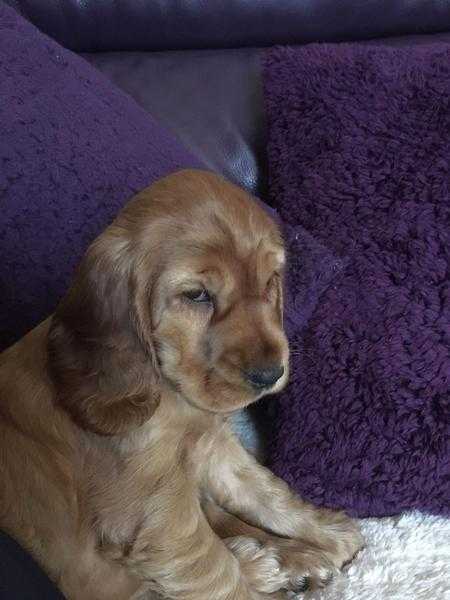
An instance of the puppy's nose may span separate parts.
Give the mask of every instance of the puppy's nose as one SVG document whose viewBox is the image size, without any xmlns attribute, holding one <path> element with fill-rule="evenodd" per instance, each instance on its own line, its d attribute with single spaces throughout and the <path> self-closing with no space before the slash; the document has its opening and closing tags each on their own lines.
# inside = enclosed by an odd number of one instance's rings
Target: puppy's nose
<svg viewBox="0 0 450 600">
<path fill-rule="evenodd" d="M 274 366 L 276 367 L 260 368 L 252 369 L 244 372 L 245 377 L 252 386 L 256 388 L 264 388 L 273 386 L 282 376 L 284 373 L 284 366 Z"/>
</svg>

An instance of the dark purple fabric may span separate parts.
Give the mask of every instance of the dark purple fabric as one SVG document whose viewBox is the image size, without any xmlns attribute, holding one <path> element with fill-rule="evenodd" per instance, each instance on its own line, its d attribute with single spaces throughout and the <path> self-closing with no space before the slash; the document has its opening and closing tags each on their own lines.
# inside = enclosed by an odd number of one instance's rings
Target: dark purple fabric
<svg viewBox="0 0 450 600">
<path fill-rule="evenodd" d="M 43 35 L 9 8 L 0 3 L 0 322 L 0 350 L 15 341 L 52 311 L 67 287 L 75 267 L 90 241 L 102 231 L 129 197 L 159 177 L 186 166 L 199 166 L 199 162 L 190 155 L 146 112 L 87 63 Z"/>
<path fill-rule="evenodd" d="M 64 598 L 47 576 L 33 559 L 31 555 L 6 534 L 0 531 L 0 600 L 64 600 Z"/>
<path fill-rule="evenodd" d="M 7 0 L 11 4 L 18 7 L 28 19 L 65 46 L 77 51 L 106 51 L 222 48 L 264 46 L 324 41 L 357 40 L 393 35 L 428 33 L 450 30 L 450 0 L 308 0 L 231 0 L 72 0 L 55 1 L 43 0 Z"/>
<path fill-rule="evenodd" d="M 302 330 L 309 321 L 315 310 L 320 297 L 342 270 L 346 262 L 336 256 L 302 227 L 298 225 L 292 226 L 286 222 L 281 224 L 287 252 L 287 269 L 285 287 L 285 305 L 284 324 L 287 334 L 291 338 Z"/>
<path fill-rule="evenodd" d="M 359 516 L 383 516 L 414 508 L 450 515 L 450 53 L 449 45 L 438 44 L 404 49 L 342 45 L 317 45 L 301 48 L 279 48 L 268 51 L 265 72 L 265 91 L 269 125 L 270 194 L 283 220 L 303 228 L 345 264 L 342 271 L 324 293 L 306 328 L 291 334 L 293 371 L 290 385 L 279 400 L 274 419 L 269 464 L 305 497 L 319 504 L 342 507 Z"/>
</svg>

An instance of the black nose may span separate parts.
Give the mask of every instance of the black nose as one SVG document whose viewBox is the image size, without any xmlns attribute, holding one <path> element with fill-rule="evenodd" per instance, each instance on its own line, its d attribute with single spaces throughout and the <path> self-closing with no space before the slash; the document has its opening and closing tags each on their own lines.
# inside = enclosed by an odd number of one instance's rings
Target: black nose
<svg viewBox="0 0 450 600">
<path fill-rule="evenodd" d="M 281 378 L 284 373 L 284 367 L 280 366 L 265 368 L 257 369 L 252 369 L 245 372 L 245 376 L 247 380 L 250 384 L 256 388 L 264 388 L 272 386 Z"/>
</svg>

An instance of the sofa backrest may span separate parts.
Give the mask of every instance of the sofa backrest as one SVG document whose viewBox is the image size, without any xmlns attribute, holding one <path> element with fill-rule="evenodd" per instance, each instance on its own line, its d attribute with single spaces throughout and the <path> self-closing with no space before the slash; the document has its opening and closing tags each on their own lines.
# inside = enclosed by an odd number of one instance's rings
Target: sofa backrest
<svg viewBox="0 0 450 600">
<path fill-rule="evenodd" d="M 277 44 L 298 44 L 317 41 L 359 40 L 394 35 L 441 32 L 450 30 L 450 0 L 145 0 L 6 0 L 39 28 L 65 46 L 79 52 L 126 50 L 157 50 L 199 48 L 223 48 L 249 46 L 269 46 Z"/>
</svg>

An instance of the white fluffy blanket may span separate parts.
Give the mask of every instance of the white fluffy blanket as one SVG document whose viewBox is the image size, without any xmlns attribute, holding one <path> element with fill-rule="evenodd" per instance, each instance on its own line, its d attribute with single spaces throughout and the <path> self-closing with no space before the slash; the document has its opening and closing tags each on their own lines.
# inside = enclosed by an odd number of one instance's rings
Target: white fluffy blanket
<svg viewBox="0 0 450 600">
<path fill-rule="evenodd" d="M 368 545 L 343 574 L 325 589 L 318 592 L 308 592 L 298 597 L 304 600 L 450 600 L 450 520 L 414 512 L 397 517 L 378 519 L 367 519 L 360 521 Z"/>
</svg>

